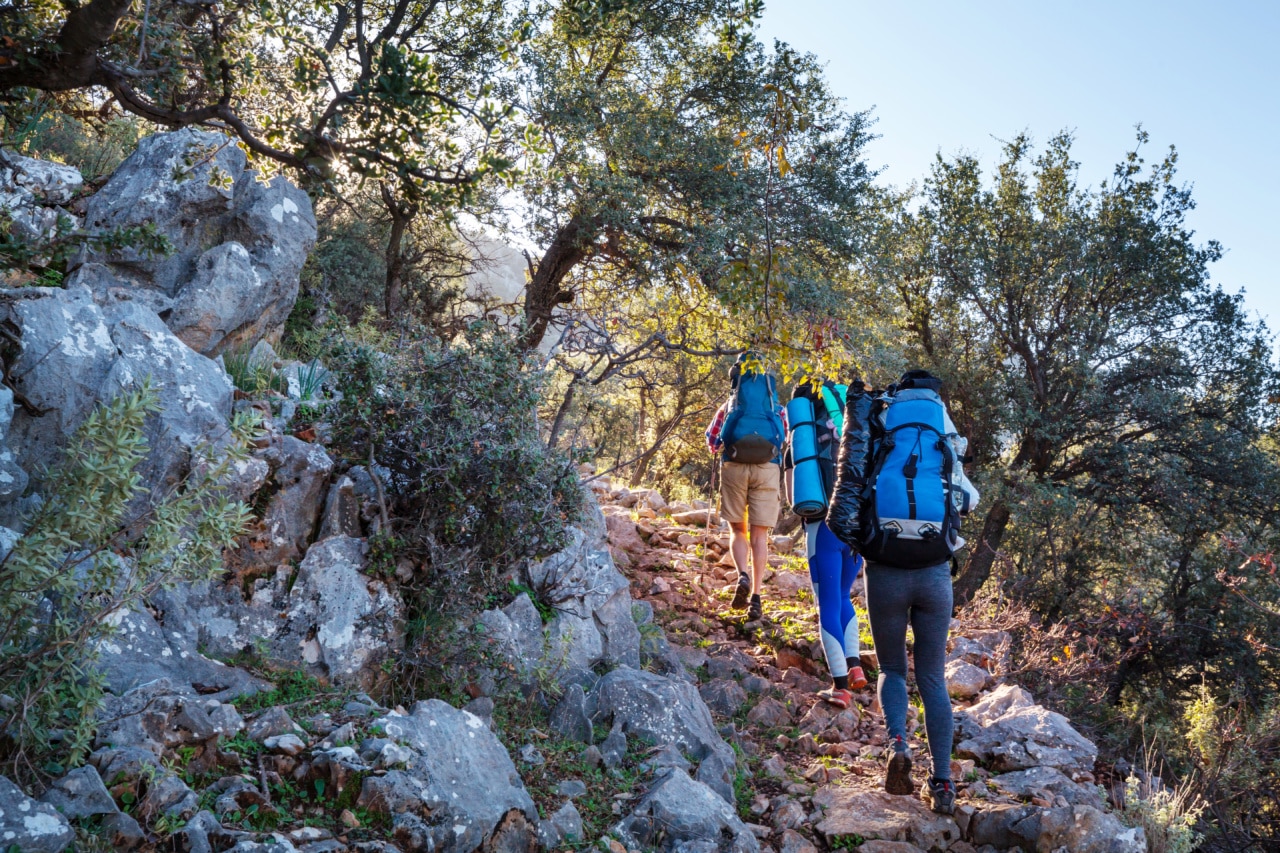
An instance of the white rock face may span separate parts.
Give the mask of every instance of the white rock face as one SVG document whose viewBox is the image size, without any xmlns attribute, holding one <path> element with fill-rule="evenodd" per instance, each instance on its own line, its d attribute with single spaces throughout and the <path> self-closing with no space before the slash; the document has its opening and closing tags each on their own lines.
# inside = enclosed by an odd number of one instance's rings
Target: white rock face
<svg viewBox="0 0 1280 853">
<path fill-rule="evenodd" d="M 72 167 L 22 156 L 11 152 L 0 151 L 0 208 L 7 212 L 11 220 L 10 229 L 13 236 L 26 241 L 36 241 L 56 237 L 59 230 L 59 218 L 74 228 L 78 223 L 77 219 L 59 206 L 69 203 L 82 186 L 84 181 L 78 170 Z"/>
<path fill-rule="evenodd" d="M 229 136 L 190 129 L 148 136 L 86 205 L 86 227 L 100 231 L 149 225 L 172 244 L 173 252 L 163 256 L 146 256 L 131 248 L 92 258 L 106 269 L 78 274 L 71 281 L 84 281 L 97 292 L 150 290 L 142 299 L 167 304 L 166 323 L 180 339 L 201 354 L 215 355 L 234 345 L 250 345 L 280 329 L 297 297 L 300 271 L 316 238 L 316 226 L 308 196 L 281 176 L 263 183 L 247 165 L 246 156 Z"/>
<path fill-rule="evenodd" d="M 369 687 L 376 676 L 376 663 L 403 648 L 403 602 L 384 581 L 363 574 L 367 546 L 363 539 L 335 536 L 312 545 L 293 576 L 288 565 L 281 566 L 273 576 L 258 579 L 247 602 L 238 588 L 206 584 L 175 590 L 161 596 L 167 619 L 178 631 L 187 632 L 215 654 L 230 656 L 265 640 L 266 657 L 277 664 L 304 668 L 314 675 L 343 684 Z"/>
</svg>

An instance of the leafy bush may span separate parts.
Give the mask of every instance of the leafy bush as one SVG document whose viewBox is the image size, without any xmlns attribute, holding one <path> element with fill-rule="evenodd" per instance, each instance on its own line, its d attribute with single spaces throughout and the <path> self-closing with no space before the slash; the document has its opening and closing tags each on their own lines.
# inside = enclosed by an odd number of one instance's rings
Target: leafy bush
<svg viewBox="0 0 1280 853">
<path fill-rule="evenodd" d="M 211 446 L 197 450 L 195 472 L 170 494 L 150 496 L 138 470 L 149 450 L 143 430 L 148 416 L 158 411 L 157 396 L 147 383 L 95 409 L 79 428 L 44 493 L 47 499 L 0 566 L 0 734 L 0 754 L 21 773 L 51 757 L 51 732 L 61 730 L 62 760 L 75 764 L 89 745 L 102 688 L 94 663 L 99 645 L 110 636 L 122 615 L 156 590 L 184 581 L 211 577 L 222 565 L 222 550 L 233 546 L 247 519 L 247 507 L 222 495 L 219 485 L 235 460 L 243 459 L 254 424 L 248 415 L 232 423 L 232 440 L 215 455 Z"/>
<path fill-rule="evenodd" d="M 1126 777 L 1124 807 L 1120 815 L 1127 824 L 1143 828 L 1149 853 L 1190 853 L 1197 849 L 1204 837 L 1194 830 L 1204 808 L 1203 801 L 1195 794 L 1190 783 L 1183 783 L 1174 789 L 1165 788 L 1149 770 L 1144 775 L 1148 782 L 1144 782 L 1137 776 L 1132 774 Z"/>
<path fill-rule="evenodd" d="M 337 444 L 350 461 L 375 466 L 381 477 L 395 536 L 405 543 L 404 548 L 439 573 L 448 563 L 468 576 L 469 584 L 450 584 L 451 595 L 468 589 L 478 595 L 500 590 L 493 577 L 515 560 L 555 550 L 565 542 L 565 527 L 577 518 L 582 500 L 575 468 L 566 457 L 548 450 L 540 439 L 536 415 L 540 383 L 506 332 L 487 323 L 472 324 L 460 345 L 450 345 L 423 334 L 391 353 L 382 353 L 366 344 L 348 343 L 339 347 L 330 362 L 344 400 L 332 414 Z M 442 549 L 471 555 L 460 564 L 443 556 Z"/>
</svg>

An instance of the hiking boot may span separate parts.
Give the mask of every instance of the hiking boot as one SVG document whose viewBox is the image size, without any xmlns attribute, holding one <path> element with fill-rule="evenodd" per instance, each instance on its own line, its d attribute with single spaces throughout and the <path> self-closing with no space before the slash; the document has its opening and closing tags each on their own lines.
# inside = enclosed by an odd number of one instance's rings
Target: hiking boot
<svg viewBox="0 0 1280 853">
<path fill-rule="evenodd" d="M 740 574 L 731 604 L 732 609 L 741 609 L 747 606 L 748 601 L 751 595 L 751 580 L 749 576 L 745 574 Z"/>
<path fill-rule="evenodd" d="M 751 596 L 747 617 L 747 621 L 755 621 L 762 618 L 762 602 L 759 593 Z"/>
<path fill-rule="evenodd" d="M 848 684 L 850 690 L 859 690 L 866 687 L 868 682 L 864 672 L 860 666 L 854 666 L 849 668 L 848 675 Z"/>
<path fill-rule="evenodd" d="M 955 789 L 953 783 L 949 780 L 938 780 L 931 777 L 921 789 L 921 797 L 930 807 L 933 812 L 946 815 L 953 815 L 955 807 Z"/>
<path fill-rule="evenodd" d="M 837 688 L 833 686 L 818 692 L 817 696 L 825 702 L 835 707 L 843 710 L 849 707 L 853 700 L 852 694 L 849 690 Z"/>
<path fill-rule="evenodd" d="M 914 786 L 911 778 L 912 758 L 910 748 L 901 737 L 898 737 L 893 746 L 892 754 L 887 764 L 885 778 L 885 789 L 888 793 L 898 795 L 908 795 L 914 793 Z"/>
</svg>

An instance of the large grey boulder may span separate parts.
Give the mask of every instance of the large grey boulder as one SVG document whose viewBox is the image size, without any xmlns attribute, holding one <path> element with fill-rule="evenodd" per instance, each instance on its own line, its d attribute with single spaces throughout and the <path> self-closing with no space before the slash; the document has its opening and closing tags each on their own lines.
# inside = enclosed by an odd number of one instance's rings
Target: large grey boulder
<svg viewBox="0 0 1280 853">
<path fill-rule="evenodd" d="M 733 761 L 733 750 L 721 737 L 715 727 L 710 712 L 695 686 L 687 682 L 628 667 L 620 667 L 603 676 L 588 696 L 588 709 L 596 722 L 657 745 L 671 744 L 698 760 L 717 755 L 729 762 Z"/>
<path fill-rule="evenodd" d="M 251 344 L 280 328 L 296 300 L 299 273 L 316 236 L 316 226 L 308 196 L 281 176 L 262 183 L 231 136 L 188 129 L 148 136 L 86 205 L 86 227 L 100 231 L 151 224 L 175 249 L 165 257 L 146 256 L 131 248 L 100 259 L 135 287 L 153 290 L 172 300 L 168 321 L 176 335 L 199 352 L 214 355 L 233 345 Z"/>
<path fill-rule="evenodd" d="M 52 805 L 31 799 L 15 784 L 6 777 L 0 776 L 0 844 L 6 849 L 16 849 L 28 853 L 59 853 L 70 845 L 75 835 L 68 822 Z"/>
<path fill-rule="evenodd" d="M 246 649 L 261 651 L 269 661 L 285 667 L 301 667 L 317 677 L 367 689 L 378 680 L 380 662 L 403 648 L 403 602 L 383 580 L 362 573 L 368 557 L 366 541 L 337 535 L 312 545 L 296 570 L 287 565 L 278 566 L 273 574 L 255 579 L 247 601 L 238 585 L 203 583 L 173 590 L 156 597 L 165 611 L 165 629 L 181 632 L 219 656 L 231 656 Z"/>
<path fill-rule="evenodd" d="M 524 679 L 535 673 L 548 673 L 562 684 L 592 680 L 591 671 L 596 665 L 640 667 L 640 634 L 633 618 L 629 582 L 617 569 L 604 542 L 603 520 L 597 519 L 570 531 L 570 542 L 564 549 L 531 565 L 527 571 L 529 585 L 554 611 L 544 626 L 536 607 L 526 594 L 521 594 L 508 607 L 481 612 L 477 620 L 493 651 L 505 658 Z"/>
<path fill-rule="evenodd" d="M 188 685 L 176 683 L 168 679 L 160 679 L 139 686 L 120 695 L 108 695 L 99 712 L 100 725 L 95 735 L 95 746 L 140 749 L 159 755 L 184 747 L 205 745 L 217 739 L 234 737 L 243 727 L 243 721 L 231 705 L 222 703 L 213 697 L 196 695 Z M 254 686 L 259 689 L 270 686 L 254 679 Z"/>
<path fill-rule="evenodd" d="M 655 849 L 661 851 L 675 851 L 686 849 L 686 845 L 710 845 L 705 849 L 731 853 L 757 853 L 760 848 L 757 839 L 728 803 L 707 786 L 694 780 L 682 769 L 672 768 L 661 778 L 655 781 L 633 811 L 614 828 L 615 833 L 628 849 Z"/>
<path fill-rule="evenodd" d="M 122 696 L 142 686 L 162 681 L 172 684 L 174 692 L 190 696 L 202 695 L 207 698 L 222 701 L 268 688 L 267 684 L 243 670 L 206 657 L 200 652 L 193 636 L 176 631 L 163 629 L 146 608 L 113 611 L 106 620 L 115 630 L 97 644 L 98 659 L 97 665 L 105 680 L 105 688 L 116 696 Z"/>
<path fill-rule="evenodd" d="M 505 748 L 479 717 L 435 699 L 415 704 L 410 714 L 389 713 L 372 724 L 402 749 L 397 768 L 364 780 L 358 805 L 373 812 L 397 815 L 396 843 L 410 838 L 413 843 L 403 849 L 465 853 L 482 847 L 486 850 L 530 850 L 536 842 L 538 818 L 536 808 Z"/>
<path fill-rule="evenodd" d="M 154 495 L 174 486 L 190 468 L 192 448 L 226 439 L 226 421 L 232 398 L 232 385 L 221 367 L 180 342 L 151 309 L 135 301 L 111 299 L 99 304 L 86 287 L 58 288 L 31 288 L 0 293 L 0 322 L 10 323 L 19 340 L 17 355 L 7 367 L 15 378 L 14 386 L 41 415 L 22 405 L 14 411 L 8 442 L 18 465 L 29 473 L 57 462 L 62 448 L 93 407 L 149 379 L 158 397 L 159 412 L 146 423 L 149 452 L 141 473 Z"/>
<path fill-rule="evenodd" d="M 988 779 L 986 785 L 998 788 L 1020 799 L 1029 799 L 1035 795 L 1051 801 L 1060 796 L 1070 805 L 1089 805 L 1102 808 L 1106 805 L 1100 787 L 1076 783 L 1060 771 L 1051 767 L 1035 767 L 1003 774 Z"/>
<path fill-rule="evenodd" d="M 601 516 L 593 520 L 592 529 L 576 528 L 570 531 L 570 541 L 564 549 L 528 567 L 529 584 L 557 611 L 549 626 L 550 635 L 564 645 L 554 652 L 570 662 L 561 669 L 571 678 L 575 669 L 588 668 L 598 662 L 614 665 L 639 666 L 640 635 L 632 617 L 629 581 L 617 570 L 604 539 L 603 520 Z"/>
<path fill-rule="evenodd" d="M 1091 772 L 1097 756 L 1097 747 L 1073 728 L 1065 716 L 1037 706 L 1015 708 L 989 722 L 978 731 L 958 743 L 955 750 L 960 757 L 973 759 L 1001 773 L 1041 766 L 1057 768 L 1070 775 Z"/>
<path fill-rule="evenodd" d="M 1001 849 L 1020 849 L 1029 853 L 1066 849 L 1072 853 L 1145 853 L 1147 846 L 1143 829 L 1125 827 L 1115 816 L 1089 805 L 1043 808 L 1032 805 L 1011 805 L 978 810 L 970 817 L 966 829 L 966 839 L 975 846 L 992 845 Z"/>
<path fill-rule="evenodd" d="M 99 815 L 114 814 L 119 810 L 96 770 L 91 765 L 76 769 L 52 783 L 41 797 L 41 801 L 50 805 L 70 821 Z"/>
</svg>

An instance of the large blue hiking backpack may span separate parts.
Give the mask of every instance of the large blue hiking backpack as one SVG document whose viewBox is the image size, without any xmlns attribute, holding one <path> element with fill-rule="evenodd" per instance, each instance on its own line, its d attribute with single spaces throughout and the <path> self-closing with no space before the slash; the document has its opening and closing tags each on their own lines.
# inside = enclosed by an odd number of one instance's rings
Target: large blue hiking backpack
<svg viewBox="0 0 1280 853">
<path fill-rule="evenodd" d="M 925 568 L 952 560 L 955 550 L 964 544 L 959 535 L 961 510 L 967 510 L 965 494 L 960 487 L 960 462 L 945 425 L 948 421 L 944 404 L 934 389 L 908 386 L 879 396 L 872 410 L 870 459 L 862 531 L 861 553 L 869 560 L 903 568 Z"/>
<path fill-rule="evenodd" d="M 778 404 L 773 377 L 759 369 L 759 357 L 744 353 L 738 359 L 731 373 L 732 391 L 729 410 L 722 428 L 723 456 L 724 460 L 748 464 L 766 463 L 777 460 L 784 442 L 783 422 L 778 414 Z"/>
</svg>

